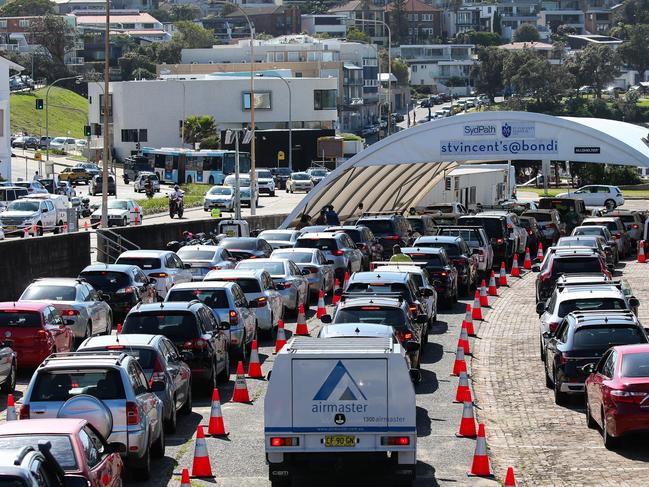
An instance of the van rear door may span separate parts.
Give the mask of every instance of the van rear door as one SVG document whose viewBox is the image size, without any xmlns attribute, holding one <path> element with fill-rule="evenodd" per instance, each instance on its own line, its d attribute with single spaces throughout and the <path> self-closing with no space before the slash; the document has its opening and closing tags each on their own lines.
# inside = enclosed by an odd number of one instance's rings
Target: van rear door
<svg viewBox="0 0 649 487">
<path fill-rule="evenodd" d="M 307 432 L 359 432 L 386 431 L 388 424 L 388 391 L 387 358 L 364 359 L 360 358 L 295 358 L 292 362 L 292 419 L 294 431 Z"/>
</svg>

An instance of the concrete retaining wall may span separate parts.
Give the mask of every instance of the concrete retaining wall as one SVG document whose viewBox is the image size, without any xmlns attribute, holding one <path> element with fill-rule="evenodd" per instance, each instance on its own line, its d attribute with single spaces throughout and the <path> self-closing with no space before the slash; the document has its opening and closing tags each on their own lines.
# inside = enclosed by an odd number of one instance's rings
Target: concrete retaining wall
<svg viewBox="0 0 649 487">
<path fill-rule="evenodd" d="M 76 277 L 83 268 L 90 264 L 90 234 L 85 232 L 46 236 L 35 238 L 5 240 L 0 242 L 0 301 L 10 301 L 17 300 L 27 285 L 34 279 L 42 277 Z"/>
</svg>

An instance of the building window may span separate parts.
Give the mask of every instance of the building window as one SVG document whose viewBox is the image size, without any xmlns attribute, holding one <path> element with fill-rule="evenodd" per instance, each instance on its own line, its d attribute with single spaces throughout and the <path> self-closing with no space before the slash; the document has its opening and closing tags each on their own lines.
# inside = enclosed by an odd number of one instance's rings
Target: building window
<svg viewBox="0 0 649 487">
<path fill-rule="evenodd" d="M 7 20 L 0 20 L 0 28 L 4 28 L 3 29 L 7 28 Z"/>
<path fill-rule="evenodd" d="M 304 75 L 300 72 L 296 72 L 295 75 L 296 78 L 302 78 L 303 76 Z"/>
<path fill-rule="evenodd" d="M 412 72 L 416 73 L 417 71 L 417 65 L 413 65 L 411 69 L 412 69 Z"/>
<path fill-rule="evenodd" d="M 19 27 L 24 28 L 28 28 L 30 25 L 30 20 L 28 19 L 23 19 L 19 20 Z"/>
<path fill-rule="evenodd" d="M 297 52 L 288 52 L 287 55 L 287 60 L 290 62 L 299 62 L 299 53 Z"/>
<path fill-rule="evenodd" d="M 100 93 L 99 98 L 99 107 L 100 117 L 103 117 L 104 113 L 104 95 Z M 112 94 L 110 94 L 108 100 L 109 110 L 108 117 L 112 117 L 113 113 L 112 112 Z"/>
<path fill-rule="evenodd" d="M 121 129 L 121 142 L 134 142 L 136 143 L 141 142 L 147 142 L 148 133 L 147 129 Z"/>
<path fill-rule="evenodd" d="M 314 90 L 314 110 L 335 110 L 336 106 L 337 90 L 333 89 L 328 90 Z"/>
<path fill-rule="evenodd" d="M 261 109 L 264 110 L 271 110 L 271 92 L 255 92 L 254 97 L 255 102 L 254 103 L 255 110 Z M 243 92 L 242 96 L 243 98 L 243 110 L 250 110 L 250 92 Z"/>
</svg>

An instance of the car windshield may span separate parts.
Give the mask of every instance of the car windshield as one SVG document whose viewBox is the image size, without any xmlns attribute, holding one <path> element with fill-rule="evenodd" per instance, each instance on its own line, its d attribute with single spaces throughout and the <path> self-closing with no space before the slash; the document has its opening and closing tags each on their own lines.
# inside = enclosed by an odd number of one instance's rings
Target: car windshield
<svg viewBox="0 0 649 487">
<path fill-rule="evenodd" d="M 359 230 L 347 229 L 339 231 L 342 233 L 348 234 L 354 243 L 358 243 L 363 241 L 363 236 L 361 231 Z"/>
<path fill-rule="evenodd" d="M 229 308 L 229 303 L 227 293 L 224 289 L 172 289 L 168 293 L 167 301 L 174 302 L 188 302 L 196 299 L 213 309 L 220 309 Z"/>
<path fill-rule="evenodd" d="M 147 271 L 145 270 L 157 269 L 161 268 L 161 260 L 157 258 L 135 257 L 119 257 L 115 263 L 125 265 L 133 265 L 137 266 L 141 269 Z"/>
<path fill-rule="evenodd" d="M 312 253 L 302 252 L 292 252 L 284 253 L 274 252 L 272 257 L 291 260 L 296 263 L 311 263 L 313 258 Z"/>
<path fill-rule="evenodd" d="M 256 250 L 258 242 L 257 239 L 245 238 L 225 238 L 218 244 L 222 247 L 228 249 L 252 250 Z"/>
<path fill-rule="evenodd" d="M 244 293 L 260 293 L 261 289 L 260 285 L 257 279 L 251 278 L 219 278 L 215 279 L 209 279 L 213 281 L 236 282 L 240 286 Z"/>
<path fill-rule="evenodd" d="M 561 302 L 557 313 L 559 317 L 563 317 L 574 311 L 608 310 L 623 310 L 627 309 L 625 301 L 621 299 L 611 298 L 589 298 L 585 299 L 568 300 Z"/>
<path fill-rule="evenodd" d="M 122 344 L 108 345 L 104 347 L 99 347 L 83 348 L 82 351 L 98 350 L 101 351 L 122 351 L 135 358 L 136 358 L 140 365 L 145 370 L 153 369 L 157 355 L 157 354 L 154 350 L 147 348 L 137 348 L 128 344 L 128 339 L 122 337 Z"/>
<path fill-rule="evenodd" d="M 376 282 L 368 283 L 355 282 L 357 283 L 350 283 L 347 289 L 347 292 L 358 293 L 358 292 L 379 293 L 392 293 L 407 294 L 408 290 L 407 286 L 402 283 Z"/>
<path fill-rule="evenodd" d="M 538 212 L 540 213 L 533 212 L 529 212 L 525 211 L 525 216 L 533 217 L 534 218 L 539 222 L 543 222 L 552 221 L 552 216 L 550 213 Z"/>
<path fill-rule="evenodd" d="M 198 332 L 196 320 L 193 314 L 189 312 L 182 312 L 163 310 L 153 313 L 139 313 L 129 314 L 124 322 L 122 332 L 125 334 L 140 334 L 163 335 L 175 342 L 194 339 L 198 336 Z"/>
<path fill-rule="evenodd" d="M 271 175 L 270 171 L 257 171 L 257 174 L 258 178 L 268 179 L 272 179 L 272 173 Z"/>
<path fill-rule="evenodd" d="M 0 327 L 12 326 L 27 327 L 40 327 L 41 323 L 41 316 L 39 312 L 35 311 L 5 310 L 0 310 Z"/>
<path fill-rule="evenodd" d="M 621 377 L 649 377 L 649 352 L 642 352 L 640 353 L 627 353 L 623 354 L 621 368 Z"/>
<path fill-rule="evenodd" d="M 296 247 L 309 248 L 316 248 L 326 252 L 327 251 L 333 251 L 338 249 L 337 243 L 334 238 L 329 239 L 323 238 L 310 238 L 307 237 L 298 239 L 296 243 Z"/>
<path fill-rule="evenodd" d="M 22 300 L 37 300 L 60 301 L 75 301 L 76 297 L 76 289 L 74 286 L 46 285 L 36 284 L 28 287 L 20 298 Z"/>
<path fill-rule="evenodd" d="M 577 247 L 581 246 L 590 247 L 594 248 L 597 247 L 597 242 L 596 238 L 583 237 L 585 238 L 561 238 L 556 245 L 558 247 Z"/>
<path fill-rule="evenodd" d="M 441 256 L 437 254 L 431 254 L 420 252 L 412 251 L 414 252 L 404 251 L 402 250 L 403 253 L 411 257 L 412 260 L 416 262 L 426 262 L 428 266 L 442 266 L 443 264 Z"/>
<path fill-rule="evenodd" d="M 442 229 L 439 234 L 447 236 L 455 236 L 460 237 L 471 247 L 479 247 L 484 245 L 486 243 L 483 242 L 479 232 L 475 230 L 465 229 Z"/>
<path fill-rule="evenodd" d="M 618 231 L 618 227 L 617 222 L 613 221 L 603 221 L 601 222 L 583 222 L 584 227 L 585 226 L 603 226 L 607 227 L 609 231 L 613 232 L 617 232 Z"/>
<path fill-rule="evenodd" d="M 438 211 L 442 213 L 453 213 L 454 209 L 452 205 L 434 205 L 432 206 L 428 206 L 427 209 L 428 210 Z"/>
<path fill-rule="evenodd" d="M 312 176 L 316 176 L 318 177 L 327 175 L 327 172 L 323 170 L 312 170 L 311 173 Z"/>
<path fill-rule="evenodd" d="M 645 343 L 645 340 L 638 327 L 632 326 L 621 326 L 617 327 L 605 326 L 588 326 L 576 329 L 573 340 L 573 348 L 579 350 L 605 350 L 614 345 L 625 345 L 630 344 Z"/>
<path fill-rule="evenodd" d="M 293 233 L 283 232 L 264 231 L 259 234 L 259 238 L 262 238 L 268 241 L 272 240 L 273 241 L 284 241 L 289 242 Z"/>
<path fill-rule="evenodd" d="M 180 248 L 177 255 L 184 261 L 194 261 L 192 260 L 201 261 L 211 261 L 214 257 L 216 252 L 213 250 L 196 250 L 185 248 Z"/>
<path fill-rule="evenodd" d="M 460 217 L 458 220 L 459 223 L 463 225 L 482 226 L 485 230 L 489 238 L 503 238 L 503 226 L 502 221 L 498 218 L 489 218 L 467 217 Z"/>
<path fill-rule="evenodd" d="M 391 220 L 361 220 L 356 224 L 366 226 L 371 230 L 373 234 L 378 236 L 389 235 L 394 235 L 395 232 L 393 224 Z"/>
<path fill-rule="evenodd" d="M 121 289 L 128 287 L 130 283 L 130 280 L 128 274 L 120 272 L 108 271 L 94 271 L 90 272 L 83 272 L 79 275 L 92 285 L 96 289 L 108 292 L 115 292 Z"/>
<path fill-rule="evenodd" d="M 209 194 L 214 195 L 231 195 L 233 191 L 232 192 L 232 188 L 226 187 L 213 187 L 209 192 Z"/>
<path fill-rule="evenodd" d="M 558 211 L 560 215 L 564 215 L 569 212 L 576 212 L 576 202 L 574 201 L 563 199 L 541 199 L 539 202 L 538 207 L 542 209 L 554 209 Z"/>
<path fill-rule="evenodd" d="M 458 245 L 454 243 L 442 242 L 419 242 L 415 245 L 418 247 L 431 248 L 441 248 L 445 249 L 449 257 L 455 257 L 460 255 L 460 251 Z"/>
<path fill-rule="evenodd" d="M 600 228 L 596 227 L 590 227 L 592 228 L 584 227 L 579 227 L 573 231 L 573 235 L 577 236 L 586 235 L 596 235 L 594 236 L 602 235 L 602 231 Z"/>
<path fill-rule="evenodd" d="M 552 271 L 555 276 L 563 273 L 567 274 L 576 273 L 602 273 L 602 268 L 599 259 L 596 257 L 569 257 L 565 258 L 555 258 L 552 267 Z"/>
<path fill-rule="evenodd" d="M 39 209 L 39 203 L 35 202 L 25 201 L 21 201 L 17 200 L 10 203 L 7 208 L 7 211 L 22 211 L 37 212 Z"/>
<path fill-rule="evenodd" d="M 112 209 L 127 210 L 128 208 L 128 203 L 127 201 L 119 200 L 110 200 L 108 203 L 108 209 Z"/>
<path fill-rule="evenodd" d="M 16 435 L 0 436 L 0 450 L 11 449 L 16 449 L 27 446 L 31 446 L 37 449 L 39 442 L 49 442 L 51 446 L 51 453 L 64 471 L 77 470 L 78 467 L 70 437 L 68 435 L 58 434 L 44 435 L 46 434 L 30 434 L 28 435 Z M 17 485 L 16 484 L 0 484 L 1 485 Z"/>
<path fill-rule="evenodd" d="M 406 326 L 406 321 L 403 310 L 399 308 L 391 308 L 367 305 L 355 308 L 341 308 L 335 315 L 333 322 L 338 324 L 345 323 L 370 323 L 388 325 L 398 328 L 402 328 Z"/>
<path fill-rule="evenodd" d="M 283 262 L 279 262 L 259 261 L 252 260 L 248 261 L 242 261 L 237 264 L 237 269 L 261 269 L 266 271 L 272 275 L 285 275 L 285 268 Z"/>
<path fill-rule="evenodd" d="M 291 175 L 291 179 L 296 180 L 306 180 L 310 179 L 309 175 L 308 174 L 300 173 L 299 174 L 295 173 Z"/>
<path fill-rule="evenodd" d="M 636 220 L 634 215 L 632 214 L 619 214 L 621 215 L 616 215 L 616 217 L 621 219 L 622 222 L 632 224 L 633 222 L 634 224 Z"/>
<path fill-rule="evenodd" d="M 91 395 L 101 400 L 110 400 L 125 399 L 125 392 L 123 386 L 122 379 L 118 370 L 97 368 L 81 369 L 67 369 L 45 370 L 37 374 L 30 397 L 31 402 L 48 402 L 52 401 L 64 402 L 74 396 L 85 394 Z"/>
</svg>

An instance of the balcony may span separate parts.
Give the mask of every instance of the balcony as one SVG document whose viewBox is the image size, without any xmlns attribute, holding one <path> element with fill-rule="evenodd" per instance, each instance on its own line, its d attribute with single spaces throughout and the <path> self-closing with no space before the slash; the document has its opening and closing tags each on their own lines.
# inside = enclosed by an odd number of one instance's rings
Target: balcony
<svg viewBox="0 0 649 487">
<path fill-rule="evenodd" d="M 21 47 L 17 44 L 0 44 L 0 51 L 11 52 L 19 52 L 20 48 Z"/>
<path fill-rule="evenodd" d="M 65 64 L 69 66 L 72 65 L 82 65 L 85 63 L 85 59 L 82 57 L 69 57 L 65 62 Z"/>
</svg>

